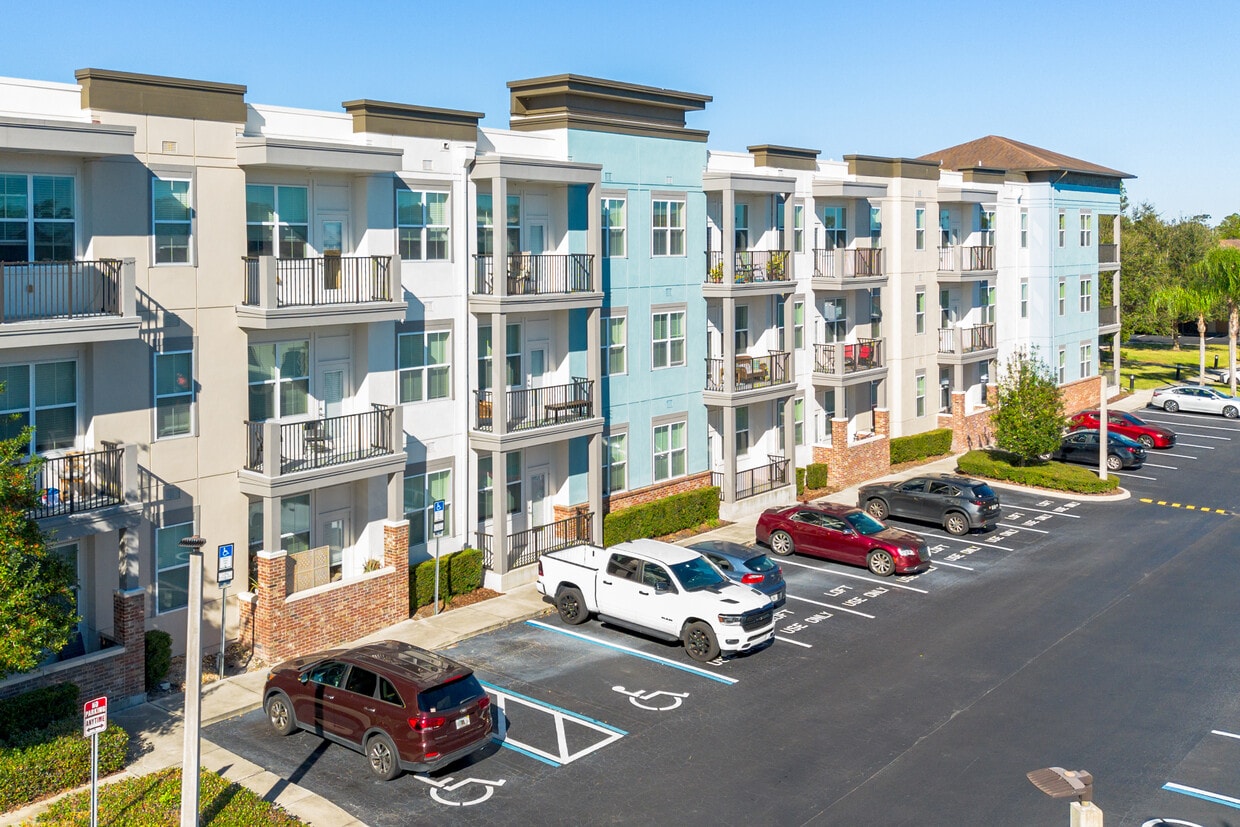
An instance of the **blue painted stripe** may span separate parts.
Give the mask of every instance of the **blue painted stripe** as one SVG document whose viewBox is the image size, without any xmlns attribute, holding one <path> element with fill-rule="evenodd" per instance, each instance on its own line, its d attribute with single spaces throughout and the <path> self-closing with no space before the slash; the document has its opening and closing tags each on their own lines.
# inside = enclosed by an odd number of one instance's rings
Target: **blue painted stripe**
<svg viewBox="0 0 1240 827">
<path fill-rule="evenodd" d="M 505 740 L 503 740 L 498 737 L 492 739 L 502 747 L 513 751 L 531 758 L 557 768 L 561 767 L 561 764 L 545 757 L 509 743 Z"/>
<path fill-rule="evenodd" d="M 613 732 L 627 736 L 627 732 L 606 723 L 572 711 L 550 704 L 538 699 L 515 692 L 509 689 L 496 686 L 480 680 L 479 683 L 486 688 L 527 702 L 535 706 L 555 711 L 571 718 L 588 722 Z"/>
<path fill-rule="evenodd" d="M 628 654 L 659 664 L 668 666 L 722 683 L 729 685 L 737 683 L 736 679 L 714 674 L 706 670 L 679 663 L 657 656 L 647 654 L 631 648 L 610 643 L 587 635 L 558 628 L 538 621 L 528 620 L 527 624 L 534 626 Z"/>
<path fill-rule="evenodd" d="M 1240 809 L 1240 799 L 1230 797 L 1174 783 L 1170 782 L 1163 785 L 1162 789 L 1211 802 L 1236 809 Z"/>
</svg>

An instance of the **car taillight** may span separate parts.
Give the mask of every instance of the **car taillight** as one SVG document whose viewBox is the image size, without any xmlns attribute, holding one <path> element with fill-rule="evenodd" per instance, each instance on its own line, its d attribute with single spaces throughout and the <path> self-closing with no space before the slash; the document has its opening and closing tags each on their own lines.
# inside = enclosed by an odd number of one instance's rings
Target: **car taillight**
<svg viewBox="0 0 1240 827">
<path fill-rule="evenodd" d="M 543 576 L 543 569 L 541 557 L 538 561 L 538 568 L 537 573 L 539 577 Z"/>
<path fill-rule="evenodd" d="M 754 573 L 752 574 L 746 574 L 741 577 L 741 582 L 745 584 L 753 584 L 760 583 L 764 580 L 764 575 Z"/>
<path fill-rule="evenodd" d="M 446 723 L 447 718 L 443 716 L 431 716 L 425 713 L 420 713 L 418 716 L 409 718 L 408 722 L 411 728 L 415 731 L 426 731 L 435 729 L 442 726 Z"/>
<path fill-rule="evenodd" d="M 491 702 L 489 695 L 484 695 L 479 699 L 478 706 L 480 710 L 485 710 L 490 706 Z"/>
</svg>

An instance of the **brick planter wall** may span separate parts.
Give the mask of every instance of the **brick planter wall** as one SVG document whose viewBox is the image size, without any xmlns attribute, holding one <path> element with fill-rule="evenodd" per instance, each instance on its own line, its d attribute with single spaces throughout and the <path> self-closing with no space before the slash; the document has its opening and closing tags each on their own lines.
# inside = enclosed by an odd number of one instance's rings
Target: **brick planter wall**
<svg viewBox="0 0 1240 827">
<path fill-rule="evenodd" d="M 1061 386 L 1060 392 L 1065 414 L 1069 416 L 1084 409 L 1098 409 L 1100 402 L 1100 387 L 1101 377 L 1094 376 Z"/>
<path fill-rule="evenodd" d="M 675 494 L 711 486 L 711 471 L 705 471 L 667 482 L 629 491 L 618 492 L 604 499 L 604 510 L 608 513 L 635 505 L 648 503 Z"/>
<path fill-rule="evenodd" d="M 289 595 L 287 591 L 286 566 L 287 557 L 284 551 L 258 553 L 258 586 L 256 594 L 240 599 L 241 640 L 252 647 L 256 657 L 273 664 L 298 656 L 351 641 L 409 618 L 408 522 L 402 521 L 384 525 L 384 568 L 349 581 L 341 581 Z"/>
<path fill-rule="evenodd" d="M 874 414 L 875 434 L 871 437 L 849 444 L 848 433 L 848 420 L 843 418 L 832 418 L 832 446 L 814 446 L 814 457 L 816 462 L 825 461 L 819 457 L 824 455 L 828 468 L 828 481 L 831 486 L 842 488 L 883 475 L 890 469 L 889 412 L 885 409 L 875 409 Z"/>
<path fill-rule="evenodd" d="M 969 413 L 964 412 L 966 395 L 963 391 L 953 391 L 951 395 L 951 414 L 938 413 L 938 427 L 943 428 L 950 428 L 953 433 L 951 451 L 958 453 L 993 444 L 994 436 L 992 421 L 992 408 L 981 408 Z M 993 406 L 997 398 L 997 386 L 987 385 L 987 400 Z"/>
</svg>

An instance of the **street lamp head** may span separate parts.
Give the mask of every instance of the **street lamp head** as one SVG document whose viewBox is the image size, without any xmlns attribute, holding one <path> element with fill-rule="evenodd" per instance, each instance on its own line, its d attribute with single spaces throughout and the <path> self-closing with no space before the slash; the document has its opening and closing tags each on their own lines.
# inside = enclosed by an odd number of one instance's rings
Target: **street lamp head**
<svg viewBox="0 0 1240 827">
<path fill-rule="evenodd" d="M 197 535 L 192 535 L 181 539 L 178 543 L 179 546 L 189 549 L 192 552 L 198 552 L 206 544 L 206 540 L 202 537 Z"/>
<path fill-rule="evenodd" d="M 1075 798 L 1082 803 L 1087 803 L 1092 801 L 1092 775 L 1086 771 L 1074 771 L 1056 767 L 1037 770 L 1027 773 L 1027 778 L 1040 790 L 1055 799 Z"/>
</svg>

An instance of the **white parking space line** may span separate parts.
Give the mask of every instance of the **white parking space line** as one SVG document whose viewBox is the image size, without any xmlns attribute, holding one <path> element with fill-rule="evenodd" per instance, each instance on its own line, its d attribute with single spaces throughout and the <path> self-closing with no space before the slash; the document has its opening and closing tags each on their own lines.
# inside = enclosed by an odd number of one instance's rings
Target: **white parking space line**
<svg viewBox="0 0 1240 827">
<path fill-rule="evenodd" d="M 803 647 L 804 648 L 813 648 L 811 644 L 805 643 L 781 636 L 777 635 L 774 637 L 781 642 Z"/>
<path fill-rule="evenodd" d="M 969 539 L 965 537 L 959 537 L 948 535 L 942 535 L 925 532 L 922 532 L 922 536 L 928 539 L 932 538 L 936 540 L 945 540 L 960 543 L 967 545 L 974 545 L 1006 551 L 1013 551 L 1016 549 L 976 539 Z"/>
<path fill-rule="evenodd" d="M 857 579 L 877 585 L 888 586 L 896 588 L 904 589 L 928 595 L 927 591 L 898 583 L 895 583 L 888 579 L 884 580 L 879 580 L 855 574 L 838 571 L 834 569 L 829 569 L 786 560 L 781 563 L 813 570 L 822 573 Z"/>
<path fill-rule="evenodd" d="M 1127 472 L 1121 472 L 1112 471 L 1108 472 L 1117 476 L 1128 477 L 1142 479 L 1151 481 L 1155 481 L 1159 478 Z"/>
<path fill-rule="evenodd" d="M 655 655 L 646 653 L 633 648 L 609 642 L 594 636 L 561 628 L 535 620 L 527 620 L 525 624 L 578 639 L 638 657 L 642 659 L 701 676 L 721 683 L 732 684 L 738 683 L 737 679 L 713 673 L 705 669 L 692 666 Z"/>
<path fill-rule="evenodd" d="M 1201 799 L 1233 808 L 1240 809 L 1240 799 L 1209 791 L 1172 782 L 1168 782 L 1163 785 L 1162 789 Z"/>
<path fill-rule="evenodd" d="M 1187 455 L 1178 454 L 1170 453 L 1160 453 L 1159 456 L 1172 457 L 1184 459 L 1189 459 L 1194 460 L 1198 459 L 1198 457 Z M 1201 446 L 1194 446 L 1197 447 L 1203 447 Z"/>
<path fill-rule="evenodd" d="M 1068 517 L 1079 519 L 1081 515 L 1072 514 L 1063 512 L 1029 507 L 1007 505 L 1003 505 L 1004 509 L 1023 512 L 1027 511 L 1030 512 L 1042 513 Z"/>
<path fill-rule="evenodd" d="M 1143 463 L 1143 467 L 1153 467 L 1166 469 L 1171 470 L 1178 470 L 1178 466 L 1173 466 L 1163 465 L 1147 462 Z"/>
<path fill-rule="evenodd" d="M 1232 738 L 1236 739 L 1240 739 L 1240 734 L 1232 733 L 1224 731 L 1216 730 L 1211 730 L 1211 734 Z"/>
<path fill-rule="evenodd" d="M 1202 449 L 1209 450 L 1215 450 L 1218 446 L 1210 446 L 1188 443 L 1179 442 L 1178 445 L 1182 447 L 1189 447 Z"/>
<path fill-rule="evenodd" d="M 933 565 L 940 566 L 946 566 L 961 569 L 968 571 L 974 571 L 973 568 L 961 565 L 940 560 L 935 560 Z"/>
<path fill-rule="evenodd" d="M 849 613 L 871 619 L 875 619 L 875 616 L 848 608 L 833 605 L 789 594 L 786 598 L 812 604 L 817 606 L 843 612 Z"/>
<path fill-rule="evenodd" d="M 1195 421 L 1187 427 L 1199 428 L 1205 430 L 1210 430 L 1230 432 L 1236 432 L 1240 430 L 1235 427 L 1203 424 L 1199 421 Z M 1193 419 L 1197 418 L 1184 414 L 1178 414 L 1166 413 L 1160 415 L 1167 416 L 1175 416 L 1180 418 L 1172 420 L 1162 420 L 1154 419 L 1149 421 L 1157 424 L 1176 425 L 1185 425 L 1184 418 Z M 1194 433 L 1186 434 L 1195 437 L 1201 437 L 1205 435 Z M 1211 437 L 1221 439 L 1231 439 L 1228 437 Z M 1177 432 L 1177 436 L 1184 435 L 1184 432 Z"/>
<path fill-rule="evenodd" d="M 1050 531 L 1023 526 L 1001 523 L 996 524 L 1001 527 L 1014 529 L 1022 531 L 1028 531 L 1038 533 L 1048 534 L 1051 533 Z"/>
</svg>

